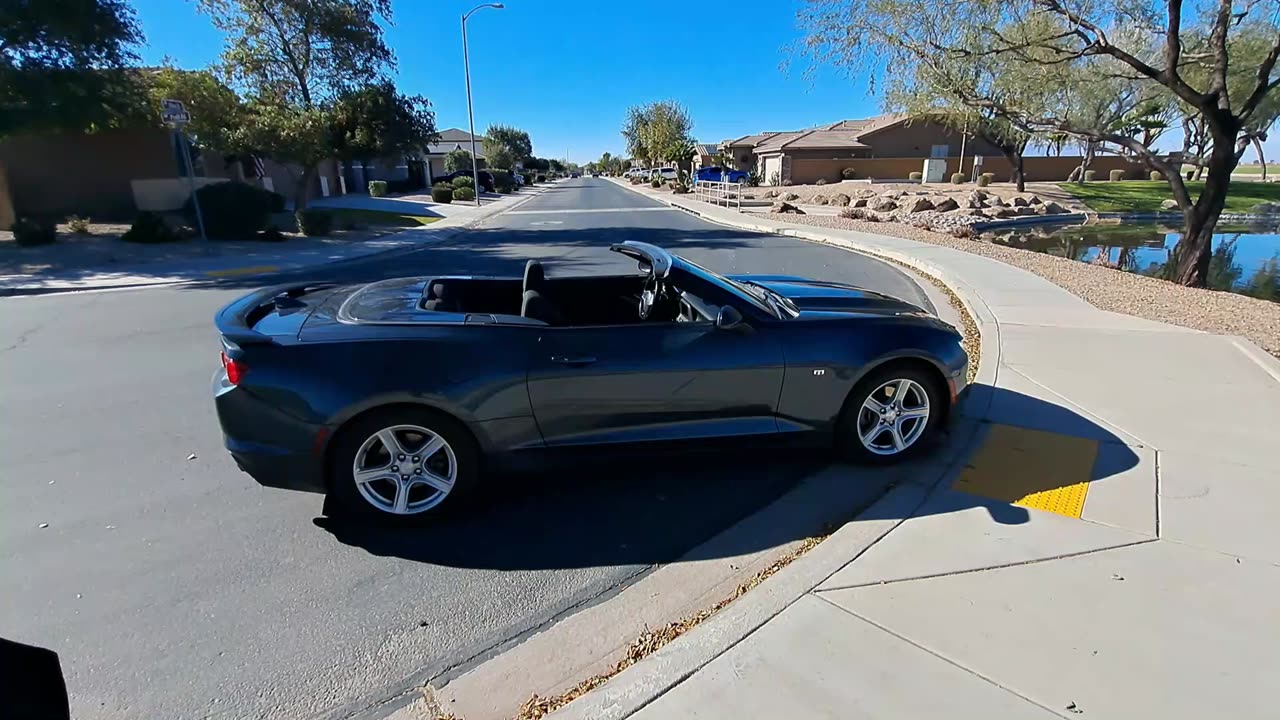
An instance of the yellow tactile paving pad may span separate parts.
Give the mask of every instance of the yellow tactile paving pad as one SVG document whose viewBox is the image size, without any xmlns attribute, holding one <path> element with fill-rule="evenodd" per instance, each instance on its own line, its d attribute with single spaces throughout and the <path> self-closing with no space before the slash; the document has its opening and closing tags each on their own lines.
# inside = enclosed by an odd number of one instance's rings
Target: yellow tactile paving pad
<svg viewBox="0 0 1280 720">
<path fill-rule="evenodd" d="M 989 429 L 985 441 L 952 485 L 952 489 L 1039 510 L 1079 519 L 1083 510 L 1093 467 L 1098 453 L 1098 441 L 1008 425 L 992 424 Z"/>
</svg>

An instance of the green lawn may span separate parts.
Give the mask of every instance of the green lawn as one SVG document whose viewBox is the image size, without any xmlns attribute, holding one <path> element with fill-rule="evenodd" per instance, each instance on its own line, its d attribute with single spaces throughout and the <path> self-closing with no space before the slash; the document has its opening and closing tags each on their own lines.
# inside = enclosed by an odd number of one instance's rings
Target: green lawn
<svg viewBox="0 0 1280 720">
<path fill-rule="evenodd" d="M 1168 184 L 1162 181 L 1124 181 L 1118 182 L 1096 181 L 1079 185 L 1075 183 L 1060 183 L 1060 187 L 1072 193 L 1090 208 L 1100 212 L 1149 212 L 1160 211 L 1160 202 L 1173 197 Z M 1261 202 L 1267 201 L 1280 202 L 1280 184 L 1253 182 L 1232 183 L 1226 202 L 1226 212 L 1244 212 Z M 1203 187 L 1203 182 L 1187 182 L 1188 190 L 1194 199 Z"/>
<path fill-rule="evenodd" d="M 341 208 L 331 208 L 327 211 L 332 215 L 336 226 L 341 227 L 343 223 L 400 227 L 414 227 L 431 224 L 442 218 L 435 217 L 412 215 L 393 212 L 363 209 Z"/>
</svg>

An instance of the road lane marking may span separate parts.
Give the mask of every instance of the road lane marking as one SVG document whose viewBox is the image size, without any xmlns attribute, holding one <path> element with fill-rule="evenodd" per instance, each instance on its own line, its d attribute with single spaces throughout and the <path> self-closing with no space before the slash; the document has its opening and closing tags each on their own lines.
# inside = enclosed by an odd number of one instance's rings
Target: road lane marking
<svg viewBox="0 0 1280 720">
<path fill-rule="evenodd" d="M 555 209 L 551 210 L 512 210 L 505 214 L 509 215 L 567 214 L 604 213 L 654 212 L 665 211 L 676 211 L 676 209 L 668 206 L 661 207 L 610 208 Z"/>
<path fill-rule="evenodd" d="M 1083 510 L 1098 450 L 1099 443 L 1095 440 L 993 423 L 983 444 L 953 484 L 952 489 L 1021 506 L 1079 519 Z"/>
<path fill-rule="evenodd" d="M 273 272 L 280 270 L 279 266 L 271 266 L 263 265 L 223 270 L 211 271 L 206 272 L 205 275 L 216 277 L 226 277 L 243 275 L 258 274 Z"/>
</svg>

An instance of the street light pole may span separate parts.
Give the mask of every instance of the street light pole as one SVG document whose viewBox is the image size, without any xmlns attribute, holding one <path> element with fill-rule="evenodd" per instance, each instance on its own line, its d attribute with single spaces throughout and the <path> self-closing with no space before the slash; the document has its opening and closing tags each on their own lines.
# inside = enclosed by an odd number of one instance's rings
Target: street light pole
<svg viewBox="0 0 1280 720">
<path fill-rule="evenodd" d="M 488 3 L 479 5 L 462 15 L 461 20 L 464 57 L 464 70 L 466 81 L 466 86 L 469 120 L 470 143 L 473 168 L 473 182 L 475 193 L 475 205 L 480 206 L 481 187 L 478 176 L 478 164 L 474 129 L 474 116 L 472 106 L 472 98 L 469 68 L 469 57 L 467 43 L 466 22 L 470 15 L 480 9 L 487 8 L 501 9 L 505 6 L 501 3 Z"/>
</svg>

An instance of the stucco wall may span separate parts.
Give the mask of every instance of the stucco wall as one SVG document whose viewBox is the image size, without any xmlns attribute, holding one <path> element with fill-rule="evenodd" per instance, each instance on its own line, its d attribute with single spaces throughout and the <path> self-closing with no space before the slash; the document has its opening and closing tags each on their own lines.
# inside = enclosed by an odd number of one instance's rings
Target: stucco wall
<svg viewBox="0 0 1280 720">
<path fill-rule="evenodd" d="M 948 156 L 959 156 L 961 151 L 961 132 L 948 126 L 926 121 L 916 120 L 909 123 L 860 137 L 863 143 L 871 147 L 871 157 L 882 158 L 930 157 L 933 145 L 949 145 Z M 987 155 L 1000 155 L 1000 150 L 985 140 L 969 135 L 964 141 L 964 155 L 969 156 L 974 154 Z"/>
<path fill-rule="evenodd" d="M 833 160 L 795 159 L 790 164 L 790 180 L 795 184 L 810 184 L 823 177 L 830 182 L 840 181 L 844 167 L 854 167 L 856 179 L 872 178 L 885 180 L 906 179 L 910 173 L 922 171 L 923 158 L 880 158 Z M 1081 160 L 1078 156 L 1024 158 L 1024 170 L 1027 181 L 1064 181 Z M 1122 169 L 1126 171 L 1126 179 L 1144 179 L 1147 175 L 1146 168 L 1119 156 L 1099 156 L 1091 163 L 1090 169 L 1096 170 L 1099 178 L 1106 178 L 1111 169 Z M 1011 166 L 1004 156 L 988 156 L 984 157 L 982 171 L 994 173 L 996 182 L 1011 181 Z M 951 156 L 947 161 L 947 176 L 960 169 L 960 158 Z M 965 156 L 964 173 L 970 175 L 973 165 L 973 156 Z"/>
<path fill-rule="evenodd" d="M 136 129 L 87 134 L 22 135 L 0 142 L 0 163 L 6 167 L 13 204 L 18 215 L 59 216 L 70 214 L 101 217 L 127 216 L 133 212 L 133 195 L 131 184 L 132 179 L 176 177 L 178 170 L 170 133 L 160 129 Z"/>
</svg>

